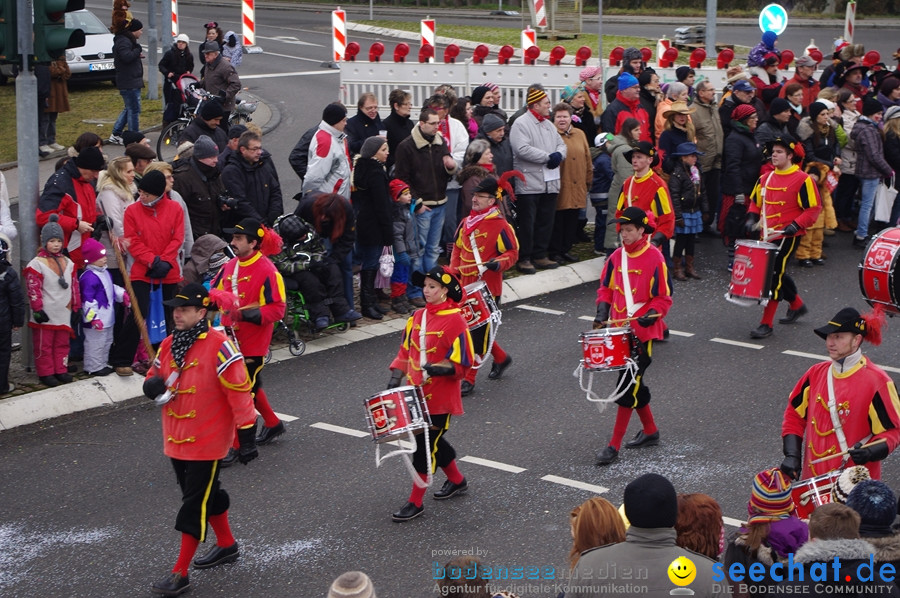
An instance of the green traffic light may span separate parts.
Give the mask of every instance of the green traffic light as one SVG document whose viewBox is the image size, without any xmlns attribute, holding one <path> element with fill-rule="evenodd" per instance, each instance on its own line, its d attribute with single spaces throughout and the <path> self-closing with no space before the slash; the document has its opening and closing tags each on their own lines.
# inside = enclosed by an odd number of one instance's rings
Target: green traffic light
<svg viewBox="0 0 900 598">
<path fill-rule="evenodd" d="M 70 29 L 65 27 L 65 13 L 84 9 L 84 0 L 34 0 L 34 51 L 37 62 L 48 62 L 56 59 L 63 55 L 68 48 L 83 46 L 86 42 L 84 32 L 80 29 Z M 9 0 L 0 0 L 4 2 Z"/>
</svg>

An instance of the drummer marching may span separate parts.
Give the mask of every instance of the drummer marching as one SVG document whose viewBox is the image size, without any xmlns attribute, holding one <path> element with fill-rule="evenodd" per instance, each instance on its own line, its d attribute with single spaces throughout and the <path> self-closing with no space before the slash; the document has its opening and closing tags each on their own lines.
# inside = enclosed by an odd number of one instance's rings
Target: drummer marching
<svg viewBox="0 0 900 598">
<path fill-rule="evenodd" d="M 780 469 L 793 479 L 807 479 L 821 475 L 853 464 L 867 466 L 873 479 L 880 479 L 880 464 L 900 442 L 900 403 L 894 383 L 884 371 L 863 355 L 861 347 L 864 340 L 874 345 L 880 344 L 884 316 L 880 309 L 861 316 L 857 310 L 848 307 L 841 310 L 825 325 L 814 330 L 825 341 L 830 360 L 813 365 L 795 385 L 783 417 L 782 428 L 784 460 Z"/>
<path fill-rule="evenodd" d="M 448 271 L 458 276 L 463 288 L 483 281 L 498 307 L 500 307 L 504 272 L 514 266 L 518 260 L 518 241 L 512 226 L 503 216 L 498 208 L 498 203 L 503 200 L 502 194 L 505 188 L 512 195 L 512 189 L 502 176 L 500 180 L 489 175 L 477 185 L 473 196 L 471 213 L 460 223 L 452 252 Z M 496 325 L 490 319 L 486 324 L 470 329 L 477 361 L 485 360 L 488 350 L 494 360 L 488 378 L 494 380 L 499 379 L 513 360 L 495 340 L 489 347 L 489 339 Z M 478 369 L 470 368 L 461 384 L 461 395 L 466 396 L 474 390 Z"/>
<path fill-rule="evenodd" d="M 759 326 L 750 333 L 750 337 L 758 339 L 769 337 L 773 332 L 774 317 L 781 299 L 788 301 L 789 307 L 785 317 L 778 321 L 783 324 L 791 324 L 808 311 L 792 278 L 786 274 L 786 268 L 806 229 L 815 223 L 822 208 L 816 183 L 798 166 L 804 157 L 803 145 L 779 137 L 766 145 L 775 170 L 760 177 L 752 193 L 745 226 L 748 233 L 758 229 L 761 241 L 776 244 L 771 283 L 771 298 L 766 305 Z"/>
<path fill-rule="evenodd" d="M 426 446 L 426 434 L 418 434 L 412 462 L 417 475 L 408 502 L 391 517 L 396 522 L 408 521 L 422 514 L 424 494 L 437 465 L 448 476 L 441 489 L 433 494 L 434 500 L 445 500 L 467 491 L 468 483 L 457 467 L 456 453 L 445 437 L 450 425 L 451 416 L 463 415 L 460 381 L 474 362 L 472 340 L 458 304 L 463 299 L 463 290 L 456 277 L 438 265 L 427 273 L 414 272 L 411 278 L 413 283 L 423 289 L 426 306 L 418 310 L 408 319 L 402 343 L 396 356 L 390 365 L 392 373 L 388 388 L 395 388 L 405 383 L 421 387 L 430 413 L 431 425 Z"/>
<path fill-rule="evenodd" d="M 616 461 L 632 412 L 636 409 L 643 428 L 626 444 L 626 448 L 639 448 L 659 444 L 659 433 L 649 406 L 651 395 L 643 377 L 652 360 L 652 342 L 663 338 L 664 325 L 662 321 L 672 304 L 667 271 L 663 255 L 649 240 L 654 231 L 646 212 L 638 207 L 632 206 L 625 209 L 615 221 L 619 224 L 623 246 L 615 250 L 605 263 L 601 276 L 593 328 L 620 327 L 631 325 L 638 342 L 637 373 L 622 396 L 615 401 L 619 405 L 611 439 L 607 447 L 597 454 L 597 465 L 608 465 Z M 624 376 L 631 375 L 622 370 L 619 375 L 620 385 Z"/>
</svg>

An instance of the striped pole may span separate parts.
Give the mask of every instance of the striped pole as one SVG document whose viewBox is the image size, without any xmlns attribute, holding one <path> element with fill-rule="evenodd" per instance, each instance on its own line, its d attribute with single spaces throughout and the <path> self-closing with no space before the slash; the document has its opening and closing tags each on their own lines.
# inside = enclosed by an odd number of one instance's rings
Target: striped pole
<svg viewBox="0 0 900 598">
<path fill-rule="evenodd" d="M 254 0 L 242 0 L 242 19 L 243 25 L 242 29 L 243 39 L 243 45 L 248 46 L 255 46 L 255 13 Z"/>
<path fill-rule="evenodd" d="M 547 21 L 545 5 L 544 0 L 533 0 L 534 4 L 536 26 L 542 28 L 547 28 Z"/>
<path fill-rule="evenodd" d="M 421 21 L 421 27 L 420 46 L 423 47 L 429 44 L 433 49 L 435 46 L 435 30 L 436 28 L 434 19 L 427 18 L 422 20 Z M 434 63 L 434 58 L 432 56 L 427 62 Z"/>
<path fill-rule="evenodd" d="M 846 10 L 845 23 L 843 39 L 849 43 L 853 43 L 853 38 L 855 26 L 855 22 L 856 4 L 855 0 L 851 0 L 847 3 Z"/>
<path fill-rule="evenodd" d="M 522 30 L 521 37 L 522 58 L 523 64 L 528 63 L 524 52 L 529 48 L 536 45 L 536 32 L 528 26 L 526 29 Z"/>
<path fill-rule="evenodd" d="M 344 11 L 339 8 L 332 12 L 333 46 L 333 59 L 336 63 L 342 61 L 345 53 L 347 40 L 346 31 L 346 15 Z"/>
<path fill-rule="evenodd" d="M 179 34 L 179 27 L 178 22 L 179 18 L 178 11 L 178 5 L 177 0 L 171 0 L 171 29 L 173 38 Z"/>
</svg>

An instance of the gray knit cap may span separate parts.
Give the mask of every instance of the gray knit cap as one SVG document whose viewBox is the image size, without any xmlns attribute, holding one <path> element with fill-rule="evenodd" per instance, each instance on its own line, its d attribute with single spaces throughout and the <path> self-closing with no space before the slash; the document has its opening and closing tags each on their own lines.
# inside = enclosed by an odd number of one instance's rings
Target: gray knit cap
<svg viewBox="0 0 900 598">
<path fill-rule="evenodd" d="M 58 222 L 59 218 L 57 214 L 51 214 L 48 223 L 41 229 L 41 244 L 44 248 L 51 239 L 58 239 L 63 240 L 65 239 L 63 230 L 61 226 Z"/>
<path fill-rule="evenodd" d="M 219 155 L 219 150 L 215 142 L 208 135 L 202 135 L 195 141 L 194 146 L 193 157 L 199 160 L 207 158 L 216 157 Z"/>
<path fill-rule="evenodd" d="M 643 60 L 643 56 L 641 52 L 638 48 L 634 47 L 630 47 L 625 49 L 623 53 L 623 62 L 626 64 L 633 60 L 639 59 Z"/>
<path fill-rule="evenodd" d="M 384 137 L 378 136 L 368 137 L 363 143 L 360 152 L 362 158 L 373 158 L 377 152 L 387 141 Z"/>
</svg>

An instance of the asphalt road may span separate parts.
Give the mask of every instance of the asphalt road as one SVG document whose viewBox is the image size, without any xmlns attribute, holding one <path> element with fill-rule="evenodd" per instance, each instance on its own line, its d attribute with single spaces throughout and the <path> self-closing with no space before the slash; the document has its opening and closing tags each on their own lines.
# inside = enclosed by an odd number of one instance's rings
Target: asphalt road
<svg viewBox="0 0 900 598">
<path fill-rule="evenodd" d="M 578 334 L 589 327 L 596 287 L 585 285 L 505 307 L 499 339 L 516 360 L 502 381 L 489 381 L 481 374 L 474 394 L 465 400 L 466 416 L 455 418 L 449 437 L 457 448 L 471 488 L 468 494 L 439 504 L 427 498 L 424 516 L 407 524 L 392 523 L 388 515 L 405 503 L 411 479 L 395 458 L 376 469 L 373 444 L 365 435 L 363 399 L 384 388 L 400 333 L 270 366 L 263 374 L 275 410 L 293 418 L 286 435 L 248 466 L 226 470 L 221 477 L 232 498 L 231 520 L 244 554 L 238 564 L 192 574 L 195 596 L 255 595 L 322 596 L 331 580 L 346 569 L 361 569 L 372 575 L 380 596 L 409 598 L 432 595 L 434 567 L 448 562 L 452 550 L 478 550 L 487 564 L 512 568 L 535 566 L 557 578 L 538 591 L 521 591 L 521 597 L 552 596 L 565 571 L 570 539 L 567 518 L 571 508 L 598 492 L 619 505 L 625 484 L 648 470 L 668 475 L 680 492 L 705 492 L 719 500 L 729 521 L 744 517 L 752 475 L 780 462 L 780 419 L 793 383 L 825 348 L 812 331 L 846 304 L 864 308 L 856 283 L 859 252 L 850 248 L 848 235 L 830 237 L 827 266 L 808 270 L 791 268 L 812 313 L 793 326 L 778 325 L 772 338 L 753 342 L 747 332 L 756 325 L 761 309 L 738 307 L 723 300 L 728 278 L 719 242 L 705 239 L 697 249 L 704 280 L 676 284 L 675 303 L 668 320 L 674 334 L 668 343 L 658 345 L 647 378 L 663 440 L 659 447 L 623 452 L 618 463 L 604 469 L 594 466 L 594 452 L 604 446 L 612 427 L 614 410 L 600 411 L 585 399 L 572 373 L 580 356 Z M 157 408 L 137 400 L 133 406 L 81 415 L 0 434 L 0 554 L 0 595 L 28 596 L 143 596 L 150 582 L 167 572 L 177 551 L 178 534 L 172 528 L 179 495 L 171 470 L 161 451 Z M 897 369 L 900 341 L 892 321 L 884 345 L 866 350 L 877 363 Z M 613 374 L 599 374 L 596 389 L 603 396 L 613 389 Z M 883 479 L 894 480 L 900 472 L 896 457 L 885 462 Z M 638 429 L 634 418 L 628 435 Z"/>
</svg>

